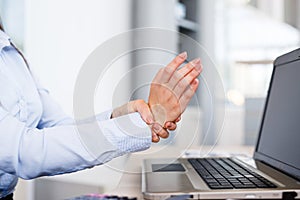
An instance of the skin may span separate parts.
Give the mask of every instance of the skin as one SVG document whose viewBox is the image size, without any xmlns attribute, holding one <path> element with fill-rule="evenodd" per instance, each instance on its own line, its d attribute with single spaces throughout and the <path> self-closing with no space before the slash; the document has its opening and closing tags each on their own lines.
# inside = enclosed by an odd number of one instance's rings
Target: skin
<svg viewBox="0 0 300 200">
<path fill-rule="evenodd" d="M 111 118 L 115 118 L 124 115 L 132 113 L 137 112 L 141 115 L 142 119 L 150 126 L 152 134 L 152 141 L 154 142 L 158 142 L 160 137 L 166 138 L 169 135 L 168 130 L 175 130 L 177 126 L 175 122 L 169 122 L 165 125 L 168 125 L 167 128 L 164 128 L 159 124 L 154 121 L 154 118 L 148 104 L 143 100 L 140 99 L 138 100 L 131 101 L 119 107 L 114 109 Z"/>
<path fill-rule="evenodd" d="M 197 78 L 202 70 L 200 59 L 196 59 L 186 64 L 183 68 L 179 69 L 178 68 L 186 59 L 186 54 L 176 56 L 174 60 L 165 67 L 160 70 L 155 77 L 151 85 L 150 89 L 150 93 L 148 101 L 150 109 L 154 116 L 155 121 L 160 124 L 164 124 L 168 121 L 174 121 L 183 113 L 192 97 L 198 88 L 199 82 Z"/>
<path fill-rule="evenodd" d="M 158 142 L 162 138 L 167 138 L 169 134 L 168 130 L 176 130 L 176 123 L 180 121 L 182 112 L 183 113 L 192 97 L 195 93 L 199 85 L 199 81 L 197 78 L 202 71 L 201 63 L 199 58 L 193 60 L 182 67 L 183 68 L 178 69 L 184 62 L 187 57 L 186 51 L 175 57 L 166 67 L 160 69 L 151 84 L 149 98 L 147 103 L 143 100 L 137 100 L 129 102 L 126 104 L 115 109 L 112 114 L 112 118 L 119 117 L 119 116 L 135 112 L 139 112 L 142 118 L 150 127 L 152 131 L 152 142 Z"/>
</svg>

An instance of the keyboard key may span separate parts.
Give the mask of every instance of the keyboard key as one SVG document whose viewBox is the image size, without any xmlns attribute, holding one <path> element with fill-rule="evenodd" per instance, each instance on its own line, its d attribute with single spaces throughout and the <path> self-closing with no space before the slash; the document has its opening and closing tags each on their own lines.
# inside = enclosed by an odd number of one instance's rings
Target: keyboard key
<svg viewBox="0 0 300 200">
<path fill-rule="evenodd" d="M 273 183 L 269 181 L 260 175 L 243 166 L 240 165 L 233 160 L 229 158 L 201 158 L 197 159 L 189 159 L 189 161 L 194 168 L 211 189 L 230 189 L 234 188 L 238 189 L 253 188 L 268 188 L 277 187 Z"/>
<path fill-rule="evenodd" d="M 218 183 L 218 181 L 214 179 L 205 179 L 206 182 L 211 183 Z"/>
<path fill-rule="evenodd" d="M 210 186 L 211 189 L 233 189 L 233 187 L 228 185 L 229 186 L 225 186 L 220 185 L 216 186 Z"/>
<path fill-rule="evenodd" d="M 212 182 L 207 184 L 210 186 L 219 186 L 221 185 L 217 182 Z"/>
</svg>

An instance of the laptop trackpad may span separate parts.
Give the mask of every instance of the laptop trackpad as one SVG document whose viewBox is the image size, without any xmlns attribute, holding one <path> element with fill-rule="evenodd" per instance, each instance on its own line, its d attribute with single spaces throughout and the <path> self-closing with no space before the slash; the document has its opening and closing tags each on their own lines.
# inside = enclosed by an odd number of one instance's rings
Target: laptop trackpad
<svg viewBox="0 0 300 200">
<path fill-rule="evenodd" d="M 188 178 L 185 173 L 179 172 L 153 172 L 147 175 L 146 182 L 147 187 L 146 188 L 147 192 L 187 192 L 193 190 L 193 186 Z"/>
<path fill-rule="evenodd" d="M 179 163 L 175 164 L 152 164 L 152 171 L 155 172 L 184 172 L 185 170 L 183 166 Z"/>
<path fill-rule="evenodd" d="M 185 168 L 179 163 L 175 163 L 173 164 L 153 164 L 151 165 L 152 169 L 152 173 L 147 174 L 146 183 L 148 192 L 170 192 L 187 191 L 192 189 L 193 187 L 190 181 L 186 175 L 185 172 Z"/>
</svg>

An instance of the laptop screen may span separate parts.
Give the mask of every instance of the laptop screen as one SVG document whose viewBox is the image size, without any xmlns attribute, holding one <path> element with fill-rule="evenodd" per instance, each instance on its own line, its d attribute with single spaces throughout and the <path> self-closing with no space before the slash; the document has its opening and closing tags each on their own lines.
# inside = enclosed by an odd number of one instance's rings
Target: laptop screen
<svg viewBox="0 0 300 200">
<path fill-rule="evenodd" d="M 300 178 L 300 59 L 287 62 L 274 67 L 273 73 L 263 119 L 261 127 L 260 134 L 255 153 L 255 158 L 256 158 L 285 172 L 297 178 Z"/>
</svg>

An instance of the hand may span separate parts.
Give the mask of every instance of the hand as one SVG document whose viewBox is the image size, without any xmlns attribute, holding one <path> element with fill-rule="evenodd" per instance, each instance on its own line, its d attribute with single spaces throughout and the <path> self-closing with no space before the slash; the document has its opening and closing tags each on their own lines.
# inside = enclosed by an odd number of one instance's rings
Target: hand
<svg viewBox="0 0 300 200">
<path fill-rule="evenodd" d="M 187 57 L 187 53 L 185 52 L 177 56 L 176 56 L 174 60 L 165 67 L 161 69 L 155 77 L 152 83 L 151 82 L 150 93 L 148 103 L 152 113 L 156 122 L 166 127 L 166 122 L 174 122 L 184 111 L 199 85 L 199 81 L 197 78 L 202 70 L 200 59 L 195 59 L 184 66 L 180 69 L 177 68 L 185 61 Z"/>
<path fill-rule="evenodd" d="M 162 138 L 166 138 L 170 135 L 169 134 L 168 130 L 175 130 L 176 128 L 176 123 L 172 122 L 167 122 L 167 129 L 163 128 L 162 126 L 157 123 L 154 123 L 154 121 L 153 116 L 147 103 L 143 100 L 134 100 L 136 101 L 131 101 L 119 107 L 114 109 L 112 113 L 111 118 L 115 118 L 124 115 L 136 112 L 140 112 L 139 113 L 144 121 L 151 127 L 152 137 L 152 142 L 157 142 L 160 140 L 160 136 Z"/>
</svg>

